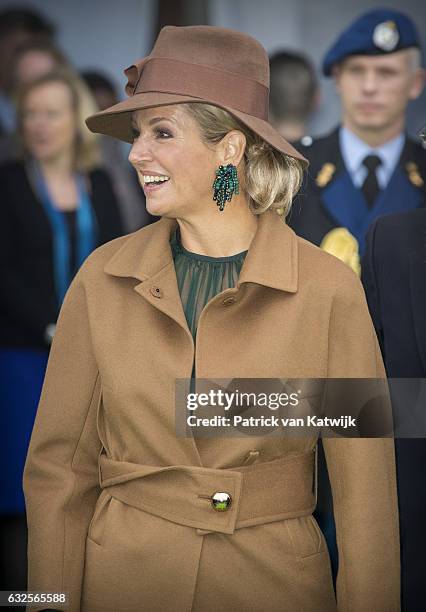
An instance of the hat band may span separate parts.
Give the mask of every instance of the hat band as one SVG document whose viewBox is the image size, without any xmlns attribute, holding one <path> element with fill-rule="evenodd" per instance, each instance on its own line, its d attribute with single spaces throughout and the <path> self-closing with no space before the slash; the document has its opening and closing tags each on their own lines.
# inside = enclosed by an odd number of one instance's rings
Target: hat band
<svg viewBox="0 0 426 612">
<path fill-rule="evenodd" d="M 264 120 L 268 120 L 269 89 L 259 82 L 243 76 L 223 70 L 200 65 L 162 58 L 152 58 L 147 61 L 143 68 L 139 79 L 133 91 L 133 95 L 138 93 L 157 92 L 185 95 L 208 100 L 221 106 L 232 108 Z"/>
</svg>

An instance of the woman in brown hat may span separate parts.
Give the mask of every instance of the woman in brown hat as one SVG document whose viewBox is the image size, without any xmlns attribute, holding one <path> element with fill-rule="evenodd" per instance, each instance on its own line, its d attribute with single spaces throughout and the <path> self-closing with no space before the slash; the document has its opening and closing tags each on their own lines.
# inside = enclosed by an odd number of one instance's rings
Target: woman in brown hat
<svg viewBox="0 0 426 612">
<path fill-rule="evenodd" d="M 144 189 L 149 212 L 162 217 L 159 222 L 98 248 L 81 269 L 68 292 L 59 319 L 25 469 L 24 483 L 29 527 L 29 591 L 67 592 L 70 612 L 212 612 L 222 608 L 238 612 L 395 612 L 399 610 L 399 542 L 393 442 L 388 439 L 324 439 L 324 444 L 332 486 L 339 551 L 339 569 L 336 604 L 326 543 L 312 515 L 316 502 L 312 486 L 317 437 L 271 437 L 267 435 L 199 438 L 178 436 L 175 427 L 175 384 L 177 379 L 221 379 L 383 377 L 383 366 L 360 282 L 348 266 L 296 236 L 283 221 L 300 183 L 306 160 L 268 124 L 268 57 L 261 45 L 244 33 L 213 27 L 164 27 L 150 55 L 127 70 L 129 98 L 87 120 L 90 129 L 134 143 L 130 155 Z M 50 607 L 65 610 L 58 596 Z"/>
</svg>

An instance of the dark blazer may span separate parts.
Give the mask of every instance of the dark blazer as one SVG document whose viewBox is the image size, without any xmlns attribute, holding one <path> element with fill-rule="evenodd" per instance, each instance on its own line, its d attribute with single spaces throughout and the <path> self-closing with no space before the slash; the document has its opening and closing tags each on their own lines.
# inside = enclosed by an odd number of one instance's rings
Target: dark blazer
<svg viewBox="0 0 426 612">
<path fill-rule="evenodd" d="M 387 187 L 379 196 L 371 209 L 368 208 L 361 190 L 354 186 L 343 162 L 339 144 L 339 128 L 327 136 L 312 140 L 311 146 L 296 145 L 302 154 L 306 156 L 310 163 L 306 180 L 293 204 L 288 223 L 299 235 L 319 246 L 327 233 L 336 227 L 346 227 L 358 239 L 361 255 L 364 250 L 364 241 L 369 225 L 380 215 L 418 208 L 426 205 L 426 151 L 416 142 L 407 138 L 399 161 Z"/>
<path fill-rule="evenodd" d="M 376 220 L 368 232 L 366 253 L 362 263 L 362 277 L 371 314 L 381 346 L 388 377 L 426 378 L 426 208 L 404 213 L 384 216 Z M 426 438 L 407 439 L 397 438 L 395 442 L 396 454 L 401 537 L 402 600 L 404 612 L 424 612 L 426 596 L 426 566 L 424 554 L 426 547 L 426 482 L 425 478 L 426 460 Z M 413 407 L 416 397 L 416 386 L 411 382 L 404 390 L 402 401 L 398 403 L 398 410 L 406 411 Z"/>
<path fill-rule="evenodd" d="M 56 322 L 59 311 L 54 288 L 53 247 L 51 226 L 42 206 L 31 186 L 23 163 L 17 160 L 0 165 L 0 346 L 9 347 L 48 348 L 44 338 L 44 332 L 47 325 Z M 102 169 L 95 169 L 88 174 L 91 192 L 90 196 L 99 229 L 98 246 L 123 234 L 124 230 L 117 203 L 109 177 Z"/>
</svg>

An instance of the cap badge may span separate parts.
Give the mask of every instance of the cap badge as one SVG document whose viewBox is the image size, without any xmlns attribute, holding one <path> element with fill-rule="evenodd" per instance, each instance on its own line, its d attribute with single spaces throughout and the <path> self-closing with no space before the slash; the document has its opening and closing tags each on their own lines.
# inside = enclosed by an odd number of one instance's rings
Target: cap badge
<svg viewBox="0 0 426 612">
<path fill-rule="evenodd" d="M 389 52 L 393 51 L 397 46 L 400 38 L 398 30 L 396 25 L 394 21 L 387 21 L 379 24 L 375 27 L 373 34 L 373 41 L 376 47 L 384 51 Z"/>
<path fill-rule="evenodd" d="M 331 163 L 325 163 L 320 170 L 315 180 L 317 185 L 322 188 L 326 186 L 330 181 L 336 169 L 335 165 Z"/>
<path fill-rule="evenodd" d="M 408 162 L 406 165 L 406 169 L 408 173 L 408 177 L 411 183 L 415 186 L 419 188 L 423 187 L 424 183 L 423 179 L 420 174 L 417 164 L 413 162 Z"/>
</svg>

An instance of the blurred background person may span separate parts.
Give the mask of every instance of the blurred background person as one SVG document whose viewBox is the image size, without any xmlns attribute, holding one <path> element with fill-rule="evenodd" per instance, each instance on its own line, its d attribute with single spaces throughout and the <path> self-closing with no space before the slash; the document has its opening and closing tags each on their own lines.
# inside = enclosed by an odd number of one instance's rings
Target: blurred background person
<svg viewBox="0 0 426 612">
<path fill-rule="evenodd" d="M 11 91 L 12 95 L 25 85 L 41 76 L 61 67 L 67 68 L 71 68 L 70 62 L 56 44 L 51 41 L 38 39 L 28 41 L 18 47 L 12 59 L 11 68 Z"/>
<path fill-rule="evenodd" d="M 2 443 L 0 447 L 2 471 L 2 492 L 0 504 L 0 570 L 1 590 L 26 589 L 26 521 L 21 483 L 26 452 L 41 389 L 49 350 L 59 310 L 68 287 L 78 268 L 94 248 L 124 233 L 118 206 L 110 180 L 106 172 L 99 168 L 100 157 L 96 138 L 87 128 L 83 119 L 97 108 L 93 100 L 89 109 L 87 98 L 81 99 L 78 81 L 73 73 L 56 71 L 43 76 L 27 84 L 22 91 L 17 105 L 17 122 L 23 158 L 0 165 L 1 216 L 0 225 L 0 392 Z"/>
<path fill-rule="evenodd" d="M 308 58 L 301 54 L 292 51 L 280 50 L 270 56 L 270 96 L 269 100 L 270 120 L 283 137 L 293 142 L 301 140 L 304 145 L 310 144 L 312 140 L 309 136 L 309 122 L 319 103 L 320 94 L 314 66 Z"/>
<path fill-rule="evenodd" d="M 112 99 L 118 101 L 113 85 L 104 77 L 93 72 L 80 78 L 74 68 L 61 50 L 53 42 L 43 39 L 31 39 L 16 49 L 11 64 L 10 93 L 10 100 L 15 104 L 19 90 L 27 84 L 56 68 L 65 69 L 75 74 L 75 82 L 80 91 L 79 94 L 86 106 L 93 104 L 93 96 L 100 111 L 105 100 Z M 106 137 L 100 137 L 99 142 L 102 163 L 112 180 L 115 193 L 119 203 L 121 216 L 126 233 L 133 231 L 157 219 L 146 212 L 143 191 L 139 186 L 135 172 L 126 158 L 122 147 L 113 139 Z M 11 132 L 0 138 L 0 162 L 18 157 L 18 150 L 16 132 Z"/>
<path fill-rule="evenodd" d="M 19 157 L 18 148 L 16 118 L 16 99 L 18 91 L 28 83 L 43 75 L 48 73 L 57 68 L 62 68 L 72 70 L 70 63 L 58 47 L 53 42 L 48 39 L 30 38 L 22 44 L 15 48 L 14 53 L 10 58 L 8 84 L 9 96 L 8 100 L 13 109 L 14 122 L 13 129 L 0 136 L 0 163 L 12 159 Z"/>
<path fill-rule="evenodd" d="M 426 204 L 423 174 L 426 166 L 426 152 L 420 144 L 407 136 L 405 130 L 406 111 L 408 103 L 420 95 L 424 86 L 424 71 L 421 67 L 420 39 L 413 21 L 403 13 L 394 10 L 374 9 L 357 18 L 337 39 L 324 58 L 323 71 L 326 76 L 333 76 L 341 100 L 342 112 L 341 124 L 329 135 L 314 140 L 309 147 L 301 147 L 311 164 L 309 178 L 301 196 L 295 201 L 289 221 L 290 226 L 300 235 L 350 264 L 359 273 L 359 257 L 363 254 L 366 234 L 369 226 L 379 215 L 417 208 Z"/>
<path fill-rule="evenodd" d="M 120 203 L 124 223 L 127 232 L 131 232 L 160 218 L 149 214 L 146 209 L 144 193 L 139 184 L 136 172 L 129 162 L 123 152 L 123 145 L 116 139 L 102 135 L 100 139 L 100 144 L 103 164 L 114 181 L 114 188 Z M 118 94 L 112 82 L 106 75 L 94 70 L 90 70 L 80 73 L 95 99 L 99 110 L 103 110 L 119 102 Z"/>
<path fill-rule="evenodd" d="M 0 12 L 0 136 L 15 131 L 15 114 L 14 105 L 10 98 L 12 87 L 13 73 L 11 66 L 13 58 L 18 47 L 31 40 L 38 40 L 53 41 L 55 36 L 55 27 L 50 21 L 35 11 L 27 7 L 7 8 Z"/>
</svg>

